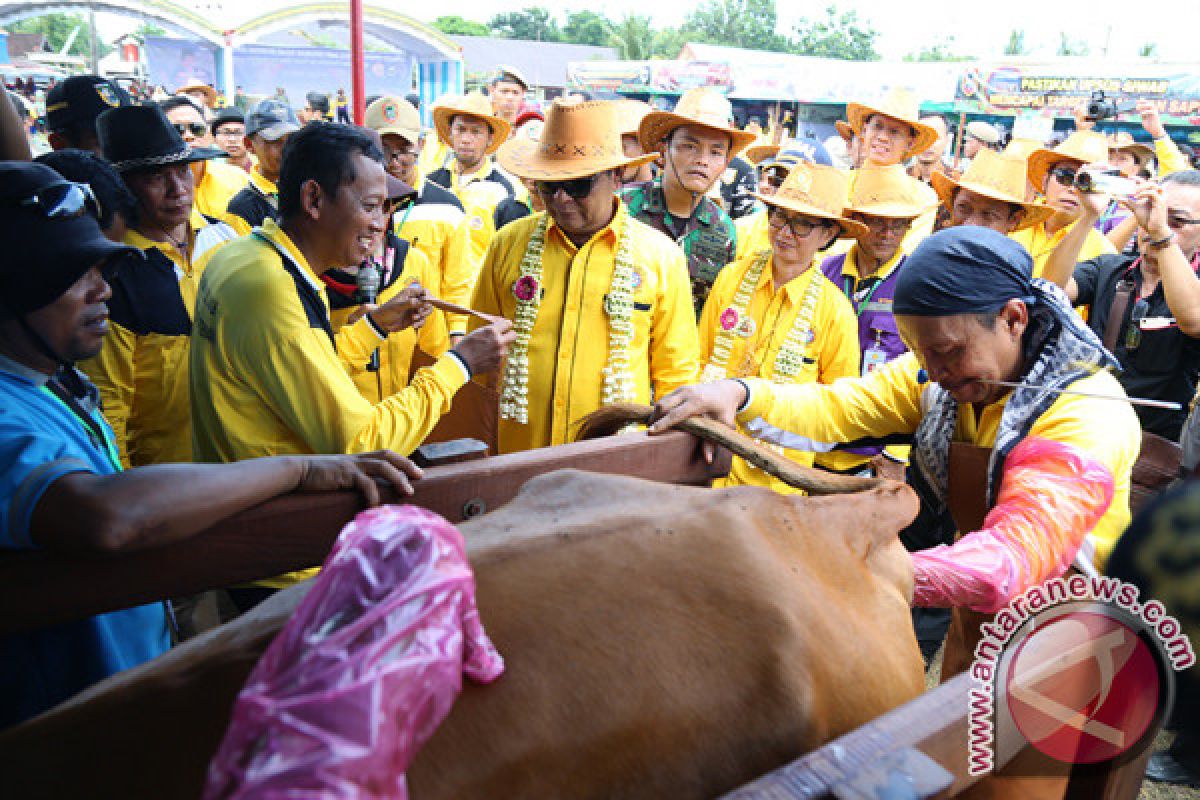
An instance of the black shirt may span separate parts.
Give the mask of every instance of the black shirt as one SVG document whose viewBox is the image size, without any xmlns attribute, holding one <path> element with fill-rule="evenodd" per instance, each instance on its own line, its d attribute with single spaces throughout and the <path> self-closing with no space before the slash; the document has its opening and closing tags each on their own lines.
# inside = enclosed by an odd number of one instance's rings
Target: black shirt
<svg viewBox="0 0 1200 800">
<path fill-rule="evenodd" d="M 1091 305 L 1088 324 L 1103 340 L 1118 281 L 1132 280 L 1135 288 L 1120 325 L 1114 353 L 1122 369 L 1120 382 L 1130 396 L 1181 403 L 1182 410 L 1172 411 L 1141 406 L 1134 406 L 1144 430 L 1178 442 L 1189 404 L 1195 394 L 1200 365 L 1200 340 L 1184 335 L 1175 324 L 1160 328 L 1130 322 L 1141 292 L 1142 272 L 1135 256 L 1119 254 L 1101 256 L 1077 265 L 1073 276 L 1079 291 L 1077 305 Z M 1146 299 L 1145 320 L 1169 319 L 1174 323 L 1174 314 L 1169 310 L 1161 282 Z"/>
</svg>

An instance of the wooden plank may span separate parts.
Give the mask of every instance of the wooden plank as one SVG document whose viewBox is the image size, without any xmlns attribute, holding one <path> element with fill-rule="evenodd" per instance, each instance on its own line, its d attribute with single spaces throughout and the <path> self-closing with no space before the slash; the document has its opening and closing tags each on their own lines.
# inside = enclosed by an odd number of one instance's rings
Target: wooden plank
<svg viewBox="0 0 1200 800">
<path fill-rule="evenodd" d="M 340 530 L 363 507 L 357 492 L 287 495 L 236 515 L 190 539 L 168 546 L 110 558 L 82 559 L 40 552 L 0 555 L 0 633 L 41 627 L 135 605 L 241 583 L 321 564 Z M 455 523 L 505 504 L 530 478 L 560 469 L 578 469 L 688 485 L 705 485 L 728 471 L 728 458 L 711 465 L 705 462 L 697 439 L 686 433 L 671 433 L 651 439 L 642 432 L 427 469 L 412 498 L 398 500 L 431 509 Z M 388 491 L 384 502 L 398 502 Z"/>
</svg>

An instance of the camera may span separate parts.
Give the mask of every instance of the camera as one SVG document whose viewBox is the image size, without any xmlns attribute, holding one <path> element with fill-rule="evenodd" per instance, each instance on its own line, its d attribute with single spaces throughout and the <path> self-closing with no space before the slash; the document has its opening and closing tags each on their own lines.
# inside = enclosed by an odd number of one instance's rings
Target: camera
<svg viewBox="0 0 1200 800">
<path fill-rule="evenodd" d="M 1081 169 L 1075 174 L 1074 187 L 1083 193 L 1106 194 L 1118 197 L 1129 197 L 1137 188 L 1137 183 L 1130 179 L 1122 177 L 1118 169 Z"/>
<path fill-rule="evenodd" d="M 1110 98 L 1101 90 L 1093 90 L 1085 114 L 1085 119 L 1093 122 L 1105 119 L 1114 118 L 1123 113 L 1133 112 L 1136 108 L 1135 104 L 1119 105 L 1115 99 Z"/>
</svg>

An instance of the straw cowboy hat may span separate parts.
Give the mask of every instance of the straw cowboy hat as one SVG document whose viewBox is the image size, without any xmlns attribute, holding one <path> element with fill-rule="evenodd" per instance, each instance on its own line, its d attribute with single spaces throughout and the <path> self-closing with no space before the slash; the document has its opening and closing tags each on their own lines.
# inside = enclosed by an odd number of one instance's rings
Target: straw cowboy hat
<svg viewBox="0 0 1200 800">
<path fill-rule="evenodd" d="M 521 178 L 532 180 L 560 181 L 584 177 L 615 169 L 643 164 L 656 159 L 657 152 L 631 158 L 624 155 L 616 110 L 613 103 L 602 101 L 584 101 L 577 97 L 555 99 L 546 114 L 546 121 L 539 141 L 517 138 L 504 143 L 496 158 L 502 168 Z"/>
<path fill-rule="evenodd" d="M 999 143 L 1001 138 L 1000 132 L 996 127 L 985 121 L 981 120 L 976 120 L 967 124 L 965 130 L 966 135 L 986 144 L 986 145 L 993 146 Z"/>
<path fill-rule="evenodd" d="M 1106 164 L 1108 157 L 1108 139 L 1102 134 L 1094 131 L 1078 130 L 1071 133 L 1063 142 L 1053 149 L 1039 148 L 1029 156 L 1027 172 L 1029 182 L 1040 192 L 1043 188 L 1048 174 L 1055 164 L 1067 161 L 1082 164 Z"/>
<path fill-rule="evenodd" d="M 1110 135 L 1108 139 L 1108 149 L 1113 150 L 1120 150 L 1129 152 L 1136 160 L 1139 167 L 1143 167 L 1154 158 L 1155 152 L 1152 146 L 1135 141 L 1132 135 L 1125 131 L 1119 131 Z"/>
<path fill-rule="evenodd" d="M 175 94 L 190 94 L 198 92 L 204 96 L 206 105 L 211 109 L 215 106 L 217 99 L 217 93 L 213 86 L 207 84 L 195 78 L 191 78 L 187 83 L 176 90 Z"/>
<path fill-rule="evenodd" d="M 1012 138 L 1002 152 L 1003 155 L 1021 160 L 1026 161 L 1033 152 L 1039 149 L 1043 146 L 1043 142 L 1034 139 L 1016 138 Z"/>
<path fill-rule="evenodd" d="M 440 141 L 450 147 L 449 133 L 452 119 L 456 116 L 465 116 L 474 117 L 486 123 L 492 132 L 492 141 L 485 150 L 485 154 L 494 154 L 509 137 L 512 126 L 505 120 L 494 115 L 491 103 L 486 96 L 477 91 L 446 100 L 435 107 L 432 112 L 434 125 Z"/>
<path fill-rule="evenodd" d="M 892 118 L 909 125 L 916 132 L 913 143 L 905 155 L 905 159 L 914 157 L 928 149 L 940 136 L 937 130 L 919 120 L 919 103 L 915 95 L 907 89 L 895 88 L 890 91 L 881 102 L 873 104 L 848 103 L 846 107 L 847 120 L 854 133 L 861 136 L 864 125 L 869 117 L 876 114 Z"/>
<path fill-rule="evenodd" d="M 378 99 L 366 108 L 364 119 L 365 127 L 375 131 L 381 135 L 396 135 L 413 145 L 419 144 L 421 137 L 421 122 L 418 110 L 405 100 L 395 96 L 387 95 Z"/>
<path fill-rule="evenodd" d="M 618 131 L 622 135 L 637 135 L 640 123 L 653 109 L 648 103 L 628 98 L 622 98 L 610 102 L 616 111 Z"/>
<path fill-rule="evenodd" d="M 773 158 L 779 153 L 781 146 L 777 144 L 762 143 L 758 143 L 746 148 L 743 157 L 752 164 L 757 165 L 761 164 L 766 159 Z"/>
<path fill-rule="evenodd" d="M 838 238 L 857 238 L 866 234 L 868 229 L 861 223 L 844 217 L 848 199 L 849 178 L 842 170 L 832 167 L 799 162 L 791 169 L 786 178 L 775 194 L 769 196 L 756 194 L 758 199 L 768 205 L 810 217 L 833 221 L 840 227 Z"/>
<path fill-rule="evenodd" d="M 853 139 L 856 134 L 854 129 L 844 120 L 836 120 L 834 124 L 836 132 L 844 141 L 849 142 Z"/>
<path fill-rule="evenodd" d="M 961 178 L 956 180 L 939 171 L 933 173 L 931 183 L 942 204 L 948 208 L 952 207 L 954 191 L 961 188 L 989 198 L 1020 206 L 1024 212 L 1016 230 L 1032 227 L 1053 216 L 1054 209 L 1041 203 L 1026 201 L 1026 163 L 1024 159 L 988 150 L 982 150 L 976 155 Z"/>
<path fill-rule="evenodd" d="M 867 166 L 856 171 L 846 211 L 872 216 L 899 219 L 913 219 L 930 210 L 931 206 L 922 200 L 918 190 L 922 184 L 912 180 L 901 168 Z"/>
<path fill-rule="evenodd" d="M 698 126 L 731 136 L 730 159 L 758 140 L 756 134 L 738 129 L 732 125 L 732 107 L 729 100 L 711 89 L 701 87 L 689 90 L 682 94 L 673 112 L 652 111 L 641 121 L 638 134 L 643 150 L 647 152 L 656 151 L 660 143 L 674 130 L 682 126 Z"/>
</svg>

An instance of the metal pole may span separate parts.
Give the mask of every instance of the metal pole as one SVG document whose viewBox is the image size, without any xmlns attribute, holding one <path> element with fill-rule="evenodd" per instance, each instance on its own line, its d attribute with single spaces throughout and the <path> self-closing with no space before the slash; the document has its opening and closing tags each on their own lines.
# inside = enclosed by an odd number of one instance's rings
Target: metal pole
<svg viewBox="0 0 1200 800">
<path fill-rule="evenodd" d="M 91 73 L 95 75 L 99 75 L 98 60 L 98 52 L 97 35 L 95 13 L 94 9 L 89 8 L 88 14 L 89 26 L 89 64 Z"/>
<path fill-rule="evenodd" d="M 353 118 L 356 125 L 363 125 L 365 117 L 365 75 L 363 37 L 363 11 L 362 0 L 350 0 L 350 33 Z"/>
</svg>

